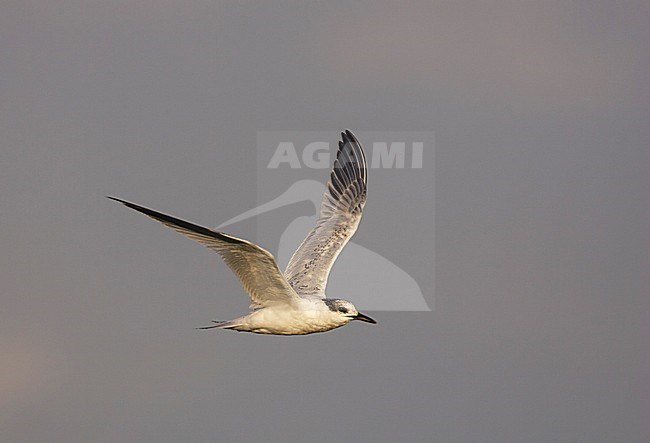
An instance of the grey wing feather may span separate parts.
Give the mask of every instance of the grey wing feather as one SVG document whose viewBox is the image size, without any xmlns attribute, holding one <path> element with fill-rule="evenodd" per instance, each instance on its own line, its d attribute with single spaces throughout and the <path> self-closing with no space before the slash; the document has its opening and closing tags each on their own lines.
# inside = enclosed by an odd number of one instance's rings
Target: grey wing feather
<svg viewBox="0 0 650 443">
<path fill-rule="evenodd" d="M 297 296 L 280 271 L 272 254 L 264 249 L 250 242 L 155 211 L 114 197 L 107 197 L 150 217 L 186 236 L 200 243 L 219 254 L 228 266 L 236 275 L 252 300 L 251 309 L 270 305 L 276 303 L 291 303 Z"/>
<path fill-rule="evenodd" d="M 365 156 L 360 143 L 350 131 L 348 130 L 341 134 L 342 138 L 326 190 L 321 203 L 319 218 L 315 226 L 292 256 L 284 274 L 292 288 L 300 295 L 313 295 L 324 297 L 328 277 L 334 262 L 343 248 L 355 232 L 359 224 L 366 199 L 367 169 Z"/>
</svg>

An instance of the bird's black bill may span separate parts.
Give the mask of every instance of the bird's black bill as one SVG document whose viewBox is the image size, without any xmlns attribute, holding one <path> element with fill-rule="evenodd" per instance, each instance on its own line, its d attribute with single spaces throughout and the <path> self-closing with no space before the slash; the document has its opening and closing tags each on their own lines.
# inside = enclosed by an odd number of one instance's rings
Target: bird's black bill
<svg viewBox="0 0 650 443">
<path fill-rule="evenodd" d="M 354 320 L 358 320 L 366 322 L 373 324 L 377 324 L 377 321 L 361 313 L 358 313 L 354 318 Z"/>
</svg>

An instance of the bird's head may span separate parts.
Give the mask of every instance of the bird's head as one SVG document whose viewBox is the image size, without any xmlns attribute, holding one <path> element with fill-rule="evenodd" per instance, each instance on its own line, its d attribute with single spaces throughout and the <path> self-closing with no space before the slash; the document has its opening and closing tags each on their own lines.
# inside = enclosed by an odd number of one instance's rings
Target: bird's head
<svg viewBox="0 0 650 443">
<path fill-rule="evenodd" d="M 358 320 L 374 324 L 376 325 L 377 321 L 359 312 L 354 305 L 350 302 L 345 300 L 339 299 L 327 299 L 327 298 L 322 301 L 327 305 L 328 309 L 337 315 L 346 319 L 347 321 Z"/>
</svg>

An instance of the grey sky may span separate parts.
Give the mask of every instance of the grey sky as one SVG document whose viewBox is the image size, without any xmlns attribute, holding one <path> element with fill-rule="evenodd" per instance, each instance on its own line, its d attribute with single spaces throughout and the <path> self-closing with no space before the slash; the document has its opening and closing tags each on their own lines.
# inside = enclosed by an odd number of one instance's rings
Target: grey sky
<svg viewBox="0 0 650 443">
<path fill-rule="evenodd" d="M 540 441 L 640 442 L 648 440 L 650 360 L 647 349 L 649 303 L 648 252 L 650 178 L 648 174 L 650 34 L 648 2 L 549 1 L 541 2 L 340 3 L 244 2 L 236 6 L 207 1 L 4 1 L 0 7 L 0 352 L 0 441 L 175 441 L 373 441 L 507 442 Z M 233 274 L 208 250 L 103 197 L 113 194 L 211 227 L 256 205 L 256 143 L 258 131 L 332 131 L 346 128 L 369 131 L 435 131 L 435 310 L 431 312 L 377 312 L 378 325 L 354 324 L 330 333 L 306 337 L 268 337 L 192 329 L 212 318 L 229 319 L 245 311 L 248 303 Z M 422 203 L 408 199 L 408 189 L 390 206 L 371 188 L 358 240 L 366 245 L 365 223 L 415 244 L 408 208 Z M 270 245 L 278 239 L 258 239 L 255 220 L 234 225 L 232 233 Z"/>
</svg>

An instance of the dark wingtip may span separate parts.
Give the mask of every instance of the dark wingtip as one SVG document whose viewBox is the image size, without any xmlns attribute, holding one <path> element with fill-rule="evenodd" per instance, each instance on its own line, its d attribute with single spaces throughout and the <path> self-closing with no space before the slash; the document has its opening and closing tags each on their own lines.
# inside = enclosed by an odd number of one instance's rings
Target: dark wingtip
<svg viewBox="0 0 650 443">
<path fill-rule="evenodd" d="M 123 200 L 113 197 L 107 196 L 107 198 L 117 201 L 132 209 L 144 214 L 156 220 L 173 228 L 177 227 L 191 231 L 203 235 L 215 238 L 233 244 L 240 244 L 246 242 L 244 240 L 229 236 L 222 233 L 172 216 Z"/>
<path fill-rule="evenodd" d="M 341 139 L 338 144 L 339 148 L 337 155 L 337 159 L 341 158 L 345 149 L 345 145 L 350 145 L 347 151 L 351 157 L 355 157 L 359 160 L 354 162 L 355 163 L 354 167 L 359 169 L 361 177 L 365 183 L 366 171 L 367 168 L 366 163 L 365 154 L 361 144 L 354 134 L 349 129 L 345 129 L 341 134 Z"/>
<path fill-rule="evenodd" d="M 347 140 L 358 142 L 358 141 L 355 135 L 349 129 L 345 129 L 344 132 L 341 133 L 341 135 L 344 141 Z"/>
<path fill-rule="evenodd" d="M 108 196 L 107 194 L 106 198 L 113 200 L 126 205 L 129 203 L 121 199 L 112 196 Z"/>
<path fill-rule="evenodd" d="M 341 131 L 341 138 L 344 143 L 347 141 L 353 140 L 356 138 L 355 137 L 349 129 L 345 129 L 342 133 Z"/>
<path fill-rule="evenodd" d="M 156 212 L 146 208 L 142 207 L 133 203 L 131 203 L 125 200 L 110 196 L 106 196 L 107 198 L 118 202 L 130 208 L 146 214 L 152 216 L 146 211 Z"/>
<path fill-rule="evenodd" d="M 353 144 L 359 144 L 358 140 L 356 138 L 352 133 L 352 132 L 345 128 L 344 132 L 340 132 L 341 138 L 342 139 L 338 142 L 339 150 L 336 157 L 338 157 L 346 144 L 352 145 Z"/>
</svg>

